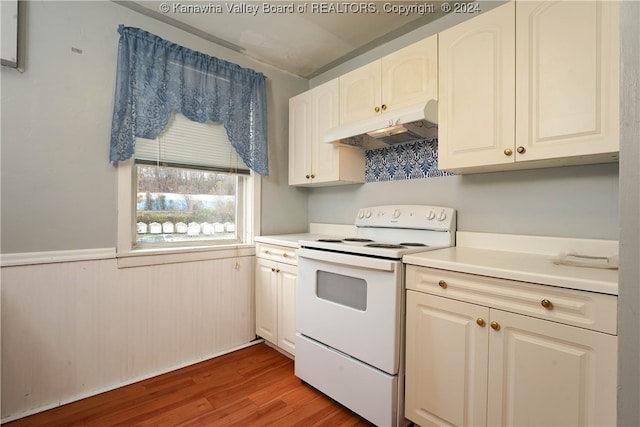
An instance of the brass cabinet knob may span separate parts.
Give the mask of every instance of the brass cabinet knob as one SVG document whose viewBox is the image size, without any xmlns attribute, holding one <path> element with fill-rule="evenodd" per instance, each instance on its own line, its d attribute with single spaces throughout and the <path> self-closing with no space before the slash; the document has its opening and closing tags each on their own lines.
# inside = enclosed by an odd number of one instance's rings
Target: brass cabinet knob
<svg viewBox="0 0 640 427">
<path fill-rule="evenodd" d="M 285 258 L 289 257 L 288 256 L 288 255 L 285 251 L 283 254 L 284 259 Z"/>
<path fill-rule="evenodd" d="M 440 280 L 438 283 L 438 284 L 442 289 L 446 289 L 448 285 L 445 280 Z"/>
<path fill-rule="evenodd" d="M 276 269 L 275 272 L 278 273 L 281 271 L 278 269 Z"/>
<path fill-rule="evenodd" d="M 385 111 L 387 108 L 386 104 L 383 104 L 382 107 L 382 111 Z"/>
<path fill-rule="evenodd" d="M 315 178 L 315 174 L 311 174 L 311 179 L 314 179 Z"/>
<path fill-rule="evenodd" d="M 510 148 L 506 148 L 504 151 L 504 153 L 506 156 L 510 156 L 514 153 L 513 152 Z"/>
<path fill-rule="evenodd" d="M 524 146 L 518 146 L 516 150 L 519 154 L 525 153 L 526 150 Z"/>
<path fill-rule="evenodd" d="M 484 327 L 486 324 L 485 320 L 482 318 L 477 318 L 476 322 L 479 326 Z"/>
<path fill-rule="evenodd" d="M 306 179 L 309 179 L 310 177 L 310 176 L 308 173 L 306 176 Z"/>
<path fill-rule="evenodd" d="M 553 309 L 553 305 L 551 301 L 547 299 L 543 299 L 541 302 L 541 305 L 545 308 L 549 310 L 551 310 Z"/>
<path fill-rule="evenodd" d="M 276 270 L 273 266 L 271 269 L 272 272 L 275 272 Z"/>
<path fill-rule="evenodd" d="M 494 321 L 493 320 L 490 324 L 490 327 L 496 331 L 500 329 L 500 324 L 498 322 Z"/>
<path fill-rule="evenodd" d="M 263 250 L 264 254 L 269 254 L 270 253 L 269 250 L 264 250 L 264 252 Z"/>
<path fill-rule="evenodd" d="M 380 107 L 376 106 L 374 109 L 374 110 L 376 113 L 380 112 Z"/>
</svg>

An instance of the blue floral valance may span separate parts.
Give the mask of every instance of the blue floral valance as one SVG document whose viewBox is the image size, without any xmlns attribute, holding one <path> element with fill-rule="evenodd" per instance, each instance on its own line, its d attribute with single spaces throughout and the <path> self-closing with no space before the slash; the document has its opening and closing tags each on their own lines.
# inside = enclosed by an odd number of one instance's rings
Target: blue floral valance
<svg viewBox="0 0 640 427">
<path fill-rule="evenodd" d="M 112 123 L 110 147 L 110 161 L 121 161 L 131 158 L 134 153 L 136 137 L 152 139 L 157 137 L 167 124 L 172 113 L 179 112 L 191 120 L 201 122 L 209 120 L 223 123 L 230 142 L 247 166 L 261 175 L 268 175 L 268 154 L 265 75 L 175 44 L 140 29 L 120 25 L 118 30 L 121 36 L 119 41 L 115 101 Z"/>
</svg>

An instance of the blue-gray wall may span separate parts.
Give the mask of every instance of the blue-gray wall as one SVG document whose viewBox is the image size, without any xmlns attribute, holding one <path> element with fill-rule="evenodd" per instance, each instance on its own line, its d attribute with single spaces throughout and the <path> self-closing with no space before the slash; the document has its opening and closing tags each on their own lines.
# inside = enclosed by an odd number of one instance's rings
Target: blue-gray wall
<svg viewBox="0 0 640 427">
<path fill-rule="evenodd" d="M 24 71 L 1 67 L 1 235 L 1 253 L 13 253 L 76 249 L 107 248 L 116 246 L 117 181 L 116 168 L 108 162 L 108 147 L 114 91 L 119 24 L 139 27 L 184 46 L 263 72 L 267 77 L 270 154 L 270 176 L 262 180 L 263 194 L 263 233 L 298 231 L 306 228 L 306 192 L 288 186 L 287 160 L 288 134 L 288 98 L 308 89 L 308 81 L 279 70 L 108 1 L 25 2 Z M 72 52 L 72 48 L 83 50 L 81 54 Z"/>
</svg>

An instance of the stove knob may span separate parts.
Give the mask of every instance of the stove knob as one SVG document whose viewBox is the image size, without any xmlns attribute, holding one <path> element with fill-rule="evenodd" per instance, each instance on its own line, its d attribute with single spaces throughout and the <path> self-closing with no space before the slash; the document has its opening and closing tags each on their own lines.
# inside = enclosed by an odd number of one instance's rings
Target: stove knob
<svg viewBox="0 0 640 427">
<path fill-rule="evenodd" d="M 358 214 L 358 218 L 361 219 L 363 219 L 365 214 L 364 215 L 364 211 L 362 210 L 360 210 Z"/>
<path fill-rule="evenodd" d="M 446 213 L 443 209 L 438 217 L 439 222 L 440 221 L 444 221 L 447 217 Z"/>
<path fill-rule="evenodd" d="M 398 218 L 401 214 L 400 210 L 396 209 L 395 209 L 392 214 L 393 218 Z"/>
<path fill-rule="evenodd" d="M 432 210 L 428 213 L 427 218 L 429 220 L 433 220 L 436 216 L 435 212 L 436 211 Z"/>
<path fill-rule="evenodd" d="M 367 217 L 365 218 L 370 218 L 372 214 L 371 211 L 366 211 L 365 216 Z"/>
</svg>

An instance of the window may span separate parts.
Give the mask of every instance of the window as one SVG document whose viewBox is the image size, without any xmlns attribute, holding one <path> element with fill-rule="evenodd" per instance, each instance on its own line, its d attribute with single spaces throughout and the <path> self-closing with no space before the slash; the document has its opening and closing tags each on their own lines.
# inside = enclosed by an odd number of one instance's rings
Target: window
<svg viewBox="0 0 640 427">
<path fill-rule="evenodd" d="M 191 246 L 205 244 L 236 243 L 242 242 L 244 224 L 242 220 L 243 205 L 246 176 L 230 173 L 224 173 L 186 168 L 136 164 L 137 191 L 136 196 L 136 238 L 135 247 L 164 246 L 168 244 L 179 246 Z"/>
<path fill-rule="evenodd" d="M 120 188 L 128 188 L 130 209 L 123 209 L 130 215 L 120 214 L 119 228 L 127 229 L 129 233 L 119 232 L 119 252 L 127 252 L 142 249 L 215 246 L 248 243 L 252 241 L 253 230 L 254 180 L 253 174 L 238 156 L 228 140 L 224 126 L 220 123 L 199 123 L 190 120 L 180 114 L 174 114 L 163 132 L 155 140 L 137 138 L 134 159 L 128 166 L 129 170 L 120 174 L 122 180 L 129 180 L 129 185 L 122 181 Z M 124 203 L 124 194 L 118 199 Z"/>
</svg>

